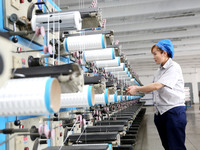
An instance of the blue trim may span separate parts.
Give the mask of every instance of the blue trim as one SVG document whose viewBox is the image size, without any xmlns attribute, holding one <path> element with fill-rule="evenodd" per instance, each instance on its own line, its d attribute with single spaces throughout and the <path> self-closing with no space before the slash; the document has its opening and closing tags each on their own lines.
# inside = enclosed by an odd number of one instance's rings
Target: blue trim
<svg viewBox="0 0 200 150">
<path fill-rule="evenodd" d="M 4 11 L 3 6 L 3 0 L 0 0 L 0 4 L 1 2 L 0 7 L 0 17 L 1 21 L 0 26 L 0 31 L 2 32 L 6 32 L 6 31 L 3 26 L 4 25 L 3 16 L 3 9 Z"/>
<path fill-rule="evenodd" d="M 123 99 L 123 96 L 121 94 L 120 96 L 120 100 L 122 103 Z"/>
<path fill-rule="evenodd" d="M 104 39 L 105 35 L 103 33 L 102 35 L 102 47 L 104 50 L 105 46 L 105 40 Z"/>
<path fill-rule="evenodd" d="M 15 36 L 18 38 L 18 44 L 24 45 L 27 46 L 29 45 L 29 48 L 34 49 L 43 49 L 43 46 L 40 45 L 36 43 L 32 42 L 31 42 L 28 40 L 19 36 Z M 3 12 L 3 8 L 4 10 L 3 6 L 3 2 L 4 1 L 0 0 L 0 4 L 1 2 L 0 7 L 0 21 L 1 19 L 0 27 L 0 31 L 3 32 L 7 32 L 6 28 L 5 30 L 4 27 Z M 11 40 L 13 36 L 11 36 L 10 38 Z"/>
<path fill-rule="evenodd" d="M 84 66 L 82 66 L 82 70 L 83 68 L 84 72 L 87 72 L 88 70 L 89 69 Z"/>
<path fill-rule="evenodd" d="M 6 127 L 6 121 L 7 123 L 6 117 L 0 117 L 0 129 L 5 129 Z M 6 140 L 6 135 L 1 133 L 0 134 L 0 143 L 1 143 Z M 0 149 L 2 150 L 6 150 L 6 144 L 4 144 L 0 146 Z M 16 120 L 16 117 L 15 118 Z"/>
<path fill-rule="evenodd" d="M 125 98 L 125 102 L 127 100 L 127 96 L 125 95 L 124 94 Z"/>
<path fill-rule="evenodd" d="M 51 145 L 51 139 L 48 139 L 47 142 L 49 148 Z M 48 125 L 49 130 L 51 128 L 50 125 L 50 121 L 48 121 L 47 123 Z M 47 118 L 50 118 L 50 115 L 47 115 Z"/>
<path fill-rule="evenodd" d="M 130 72 L 128 70 L 128 77 L 130 77 Z"/>
<path fill-rule="evenodd" d="M 16 116 L 10 116 L 8 117 L 0 117 L 0 130 L 3 129 L 7 128 L 6 127 L 6 123 L 8 122 L 12 122 L 16 120 Z M 32 118 L 37 117 L 42 115 L 38 115 L 36 116 L 18 116 L 18 120 L 23 120 Z M 0 143 L 6 140 L 6 135 L 0 133 Z M 6 148 L 6 144 L 4 144 L 0 146 L 0 150 L 5 150 Z"/>
<path fill-rule="evenodd" d="M 130 76 L 131 80 L 132 78 L 132 73 Z"/>
<path fill-rule="evenodd" d="M 86 51 L 83 51 L 83 58 L 86 63 L 85 52 Z"/>
<path fill-rule="evenodd" d="M 28 46 L 29 44 L 29 48 L 34 49 L 32 50 L 36 49 L 35 50 L 39 49 L 43 49 L 43 46 L 40 45 L 35 43 L 32 41 L 32 42 L 27 39 L 23 38 L 19 36 L 15 36 L 18 38 L 18 44 L 25 45 L 23 46 Z M 11 36 L 10 39 L 11 40 L 13 36 Z"/>
<path fill-rule="evenodd" d="M 114 102 L 117 103 L 117 94 L 115 92 L 114 97 Z"/>
<path fill-rule="evenodd" d="M 68 48 L 67 39 L 66 37 L 64 41 L 65 46 L 65 50 L 68 52 L 69 52 Z"/>
<path fill-rule="evenodd" d="M 49 3 L 56 9 L 58 10 L 56 11 L 61 11 L 61 10 L 52 0 L 48 0 Z"/>
<path fill-rule="evenodd" d="M 51 107 L 50 91 L 51 93 L 51 85 L 54 78 L 50 78 L 46 81 L 45 92 L 45 103 L 46 109 L 47 109 L 49 113 L 53 113 L 55 112 L 51 109 L 50 105 Z"/>
<path fill-rule="evenodd" d="M 112 50 L 112 59 L 115 59 L 115 51 L 113 47 Z"/>
<path fill-rule="evenodd" d="M 67 63 L 67 64 L 71 62 L 68 62 L 71 60 L 69 58 L 61 57 L 60 56 L 60 61 Z M 73 63 L 74 63 L 74 62 L 73 61 Z"/>
<path fill-rule="evenodd" d="M 41 4 L 37 6 L 39 7 L 37 8 L 42 9 L 43 5 Z M 37 2 L 41 2 L 41 0 L 37 0 Z"/>
<path fill-rule="evenodd" d="M 118 57 L 118 66 L 120 66 L 120 57 Z"/>
<path fill-rule="evenodd" d="M 142 97 L 143 96 L 133 96 L 133 99 L 138 99 Z"/>
<path fill-rule="evenodd" d="M 76 110 L 76 108 L 61 108 L 59 112 L 63 112 L 68 111 Z"/>
<path fill-rule="evenodd" d="M 43 46 L 40 45 L 36 43 L 31 42 L 28 40 L 19 36 L 15 36 L 18 38 L 18 44 L 25 45 L 27 46 L 30 45 L 29 48 L 34 49 L 43 49 Z M 1 19 L 0 27 L 0 31 L 3 32 L 7 32 L 6 28 L 5 30 L 4 27 L 3 12 L 4 7 L 3 9 L 3 2 L 4 1 L 0 0 L 0 21 Z M 12 39 L 12 37 L 9 38 Z"/>
<path fill-rule="evenodd" d="M 108 144 L 109 148 L 109 150 L 112 150 L 112 144 Z"/>
<path fill-rule="evenodd" d="M 135 79 L 134 81 L 139 87 L 140 85 Z"/>
<path fill-rule="evenodd" d="M 32 42 L 31 42 L 27 39 L 23 38 L 19 36 L 17 36 L 18 40 L 18 44 L 24 45 L 27 46 L 29 45 L 29 48 L 34 49 L 44 49 L 42 48 L 44 47 L 39 44 Z M 8 117 L 0 117 L 0 129 L 5 129 L 6 127 L 6 123 L 8 122 L 12 122 L 16 120 L 16 116 L 12 116 Z M 2 32 L 8 32 L 6 31 L 8 30 L 4 29 L 3 12 L 4 8 L 3 7 L 3 0 L 0 0 L 0 30 Z M 21 120 L 37 117 L 42 115 L 38 115 L 36 116 L 18 116 L 18 119 Z M 6 140 L 6 135 L 2 134 L 0 134 L 0 143 Z M 4 144 L 0 146 L 0 150 L 5 150 L 6 148 L 6 144 Z M 44 44 L 47 45 L 47 39 L 45 34 L 44 40 Z M 53 4 L 54 7 L 57 7 L 52 1 L 48 0 L 51 4 Z M 48 142 L 48 146 L 50 146 L 51 143 L 49 142 L 50 140 L 49 138 Z M 45 12 L 45 8 L 43 4 L 43 12 Z M 45 59 L 45 62 L 47 62 L 47 59 Z M 46 93 L 47 88 L 45 91 L 45 95 Z M 56 9 L 61 10 L 61 9 L 56 8 Z M 46 101 L 46 96 L 45 98 L 45 103 Z M 11 36 L 10 39 L 12 38 Z M 47 82 L 46 85 L 47 87 Z M 46 106 L 46 103 L 45 104 Z"/>
<path fill-rule="evenodd" d="M 104 96 L 105 103 L 108 104 L 108 89 L 106 88 Z"/>
<path fill-rule="evenodd" d="M 42 5 L 43 12 L 45 13 L 46 12 L 45 7 L 45 5 Z M 46 0 L 43 1 L 45 2 Z"/>
<path fill-rule="evenodd" d="M 40 116 L 42 115 L 37 115 L 35 116 L 18 116 L 18 120 L 23 120 L 36 117 Z M 16 120 L 16 116 L 11 116 L 7 118 L 7 122 L 12 122 Z"/>
<path fill-rule="evenodd" d="M 125 71 L 128 75 L 128 68 L 125 68 Z"/>
<path fill-rule="evenodd" d="M 123 67 L 123 72 L 125 69 L 125 63 L 122 63 Z"/>
<path fill-rule="evenodd" d="M 88 104 L 90 107 L 94 105 L 92 105 L 92 100 L 91 96 L 92 86 L 88 86 L 88 95 L 87 96 L 88 100 Z"/>
</svg>

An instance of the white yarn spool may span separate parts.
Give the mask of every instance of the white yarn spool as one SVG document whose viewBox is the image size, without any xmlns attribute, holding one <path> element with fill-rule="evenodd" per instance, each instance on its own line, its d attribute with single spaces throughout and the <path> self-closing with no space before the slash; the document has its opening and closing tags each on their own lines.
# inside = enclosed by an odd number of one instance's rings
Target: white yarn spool
<svg viewBox="0 0 200 150">
<path fill-rule="evenodd" d="M 78 36 L 73 36 L 65 38 L 63 45 L 64 45 L 64 49 L 68 52 L 82 51 L 85 50 L 85 51 L 87 50 L 102 49 L 106 48 L 106 42 L 105 35 L 103 34 L 96 34 L 92 35 L 88 35 Z"/>
<path fill-rule="evenodd" d="M 129 72 L 127 67 L 126 66 L 125 71 L 128 75 L 128 71 Z"/>
<path fill-rule="evenodd" d="M 75 93 L 71 93 L 61 94 L 61 108 L 67 108 L 84 107 L 89 107 L 94 106 L 95 102 L 95 96 L 94 87 L 89 85 L 85 85 L 83 88 L 83 92 Z"/>
<path fill-rule="evenodd" d="M 60 98 L 61 90 L 60 85 L 57 79 L 48 77 L 43 77 L 39 78 L 33 78 L 19 79 L 15 79 L 9 80 L 5 86 L 0 89 L 0 116 L 9 116 L 28 115 L 40 115 L 58 112 L 60 108 Z"/>
<path fill-rule="evenodd" d="M 124 71 L 125 69 L 125 64 L 123 63 L 121 63 L 120 66 L 116 67 L 107 67 L 103 68 L 105 69 L 105 72 L 111 72 Z"/>
<path fill-rule="evenodd" d="M 131 77 L 131 75 L 129 71 L 128 72 L 128 77 Z"/>
<path fill-rule="evenodd" d="M 101 94 L 95 94 L 95 104 L 98 104 L 96 105 L 101 104 L 108 104 L 109 98 L 109 92 L 107 88 L 105 91 L 105 93 Z"/>
<path fill-rule="evenodd" d="M 132 74 L 129 74 L 131 73 L 127 70 L 125 70 L 129 68 L 127 68 L 124 70 L 128 73 L 126 74 L 124 74 L 116 76 L 117 77 L 120 79 L 132 79 Z M 116 73 L 116 75 L 117 75 L 117 74 Z"/>
<path fill-rule="evenodd" d="M 131 78 L 131 82 L 135 82 L 133 83 L 139 86 L 141 85 L 134 79 L 136 78 Z"/>
<path fill-rule="evenodd" d="M 120 66 L 120 57 L 115 57 L 115 59 L 111 60 L 97 61 L 96 60 L 95 64 L 97 68 L 108 67 L 115 67 Z"/>
<path fill-rule="evenodd" d="M 122 96 L 123 95 L 119 95 L 117 98 L 118 102 L 122 102 L 123 101 Z"/>
<path fill-rule="evenodd" d="M 114 48 L 108 48 L 104 49 L 98 50 L 87 51 L 83 51 L 83 57 L 86 62 L 94 61 L 103 60 L 110 60 L 115 59 L 115 52 Z"/>
<path fill-rule="evenodd" d="M 133 78 L 132 77 L 131 82 L 134 82 L 136 80 Z"/>
<path fill-rule="evenodd" d="M 122 79 L 124 79 L 128 81 L 130 81 L 130 77 L 129 77 L 125 76 L 127 77 L 122 77 Z"/>
<path fill-rule="evenodd" d="M 126 101 L 130 100 L 128 99 L 128 95 L 126 95 Z"/>
<path fill-rule="evenodd" d="M 126 101 L 130 100 L 129 99 L 129 95 L 126 95 Z"/>
<path fill-rule="evenodd" d="M 122 97 L 122 101 L 126 101 L 126 95 L 123 95 Z"/>
<path fill-rule="evenodd" d="M 131 78 L 127 76 L 129 75 L 114 75 L 114 77 L 115 77 L 122 80 L 129 80 Z"/>
<path fill-rule="evenodd" d="M 114 94 L 110 95 L 109 96 L 109 103 L 117 103 L 117 93 Z"/>
<path fill-rule="evenodd" d="M 10 52 L 11 52 L 11 48 L 12 44 L 10 41 L 5 38 L 1 36 L 0 37 L 0 46 L 1 44 L 0 51 L 0 87 L 4 85 L 7 82 L 11 75 L 11 64 L 12 60 L 11 57 L 12 59 Z"/>
<path fill-rule="evenodd" d="M 115 76 L 123 76 L 121 75 L 127 76 L 128 75 L 127 72 L 123 71 L 120 71 L 116 72 L 109 72 Z"/>
<path fill-rule="evenodd" d="M 42 26 L 46 29 L 51 30 L 53 30 L 54 27 L 56 31 L 57 30 L 67 31 L 74 30 L 81 30 L 82 26 L 82 22 L 80 12 L 76 11 L 71 11 L 73 12 L 66 12 L 47 14 L 34 15 L 31 20 L 31 26 L 33 31 L 37 30 L 36 29 L 36 27 L 40 27 Z M 49 26 L 49 29 L 48 28 Z"/>
</svg>

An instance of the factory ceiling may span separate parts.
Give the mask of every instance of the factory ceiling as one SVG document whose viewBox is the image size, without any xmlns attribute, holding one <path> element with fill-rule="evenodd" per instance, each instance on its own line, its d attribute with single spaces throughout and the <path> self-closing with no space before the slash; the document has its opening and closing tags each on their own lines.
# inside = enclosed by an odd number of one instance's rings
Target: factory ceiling
<svg viewBox="0 0 200 150">
<path fill-rule="evenodd" d="M 126 56 L 128 60 L 134 71 L 138 73 L 139 75 L 145 72 L 149 72 L 154 71 L 159 66 L 155 65 L 150 49 L 153 45 L 160 40 L 166 38 L 171 39 L 174 45 L 175 50 L 175 54 L 174 59 L 176 61 L 181 65 L 183 69 L 191 68 L 195 69 L 200 67 L 200 0 L 98 0 L 98 6 L 102 11 L 102 18 L 106 20 L 106 30 L 114 30 L 114 41 L 119 40 L 119 44 L 122 45 L 122 51 Z M 63 10 L 72 10 L 82 8 L 88 8 L 91 6 L 92 0 L 55 0 L 54 2 Z"/>
</svg>

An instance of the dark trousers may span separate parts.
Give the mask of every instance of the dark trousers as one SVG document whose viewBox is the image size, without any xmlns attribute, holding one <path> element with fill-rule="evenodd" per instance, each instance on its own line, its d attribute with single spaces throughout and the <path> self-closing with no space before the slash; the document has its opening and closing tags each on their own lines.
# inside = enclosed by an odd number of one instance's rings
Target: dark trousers
<svg viewBox="0 0 200 150">
<path fill-rule="evenodd" d="M 161 115 L 159 114 L 154 116 L 154 121 L 158 131 L 159 135 L 161 139 L 162 144 L 165 149 L 166 150 L 186 150 L 185 143 L 185 128 L 187 123 L 186 116 L 186 107 L 184 106 L 178 106 L 180 107 L 175 107 L 169 110 L 163 114 Z"/>
</svg>

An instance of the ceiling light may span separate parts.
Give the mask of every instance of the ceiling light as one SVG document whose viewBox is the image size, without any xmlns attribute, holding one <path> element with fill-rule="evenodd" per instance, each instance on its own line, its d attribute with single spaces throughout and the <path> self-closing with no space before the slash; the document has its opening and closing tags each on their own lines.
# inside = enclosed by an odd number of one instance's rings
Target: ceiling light
<svg viewBox="0 0 200 150">
<path fill-rule="evenodd" d="M 162 29 L 154 31 L 152 32 L 155 33 L 161 33 L 170 32 L 183 31 L 187 31 L 187 29 L 185 28 L 180 27 L 178 28 L 172 29 L 174 28 L 170 29 L 171 28 L 167 29 Z"/>
<path fill-rule="evenodd" d="M 135 56 L 142 55 L 146 55 L 146 53 L 138 53 L 136 54 L 126 54 L 126 56 Z"/>
<path fill-rule="evenodd" d="M 195 14 L 191 12 L 183 12 L 185 13 L 173 15 L 160 17 L 154 17 L 152 18 L 156 20 L 165 19 L 175 18 L 184 17 L 195 16 Z"/>
</svg>

